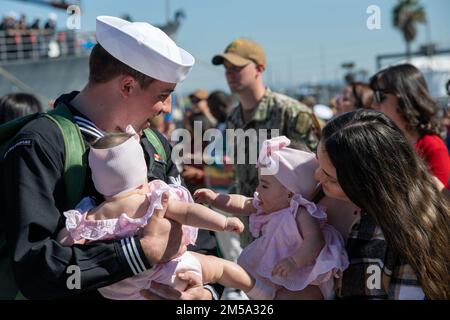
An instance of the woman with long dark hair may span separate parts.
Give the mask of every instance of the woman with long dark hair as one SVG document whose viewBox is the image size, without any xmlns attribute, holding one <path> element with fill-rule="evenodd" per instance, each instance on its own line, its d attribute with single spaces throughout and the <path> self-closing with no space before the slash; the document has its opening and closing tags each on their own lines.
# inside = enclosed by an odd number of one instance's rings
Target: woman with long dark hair
<svg viewBox="0 0 450 320">
<path fill-rule="evenodd" d="M 430 95 L 428 89 L 425 79 L 419 70 L 415 67 L 409 64 L 402 64 L 382 70 L 373 76 L 370 81 L 370 85 L 374 93 L 374 107 L 388 116 L 402 131 L 419 154 L 427 163 L 430 170 L 442 183 L 447 189 L 449 188 L 450 166 L 450 159 L 447 147 L 439 135 L 439 129 L 440 125 L 437 116 L 437 105 Z"/>
<path fill-rule="evenodd" d="M 413 299 L 450 299 L 450 252 L 448 248 L 450 228 L 449 206 L 436 187 L 433 178 L 428 171 L 426 165 L 414 151 L 402 132 L 385 114 L 372 110 L 359 110 L 344 114 L 330 121 L 323 130 L 323 136 L 317 150 L 319 166 L 316 172 L 316 178 L 320 183 L 326 196 L 353 204 L 360 209 L 360 214 L 348 237 L 347 244 L 350 266 L 344 273 L 337 293 L 342 298 L 356 297 L 364 298 Z"/>
</svg>

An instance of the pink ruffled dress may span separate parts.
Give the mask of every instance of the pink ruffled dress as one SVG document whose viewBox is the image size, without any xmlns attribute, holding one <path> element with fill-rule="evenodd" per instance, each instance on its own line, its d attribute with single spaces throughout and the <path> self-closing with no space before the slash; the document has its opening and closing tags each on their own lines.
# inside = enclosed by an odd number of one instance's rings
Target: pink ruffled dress
<svg viewBox="0 0 450 320">
<path fill-rule="evenodd" d="M 79 204 L 75 210 L 71 210 L 63 213 L 66 217 L 66 227 L 74 240 L 86 239 L 92 241 L 101 240 L 118 239 L 132 236 L 140 229 L 146 225 L 148 220 L 152 215 L 155 209 L 162 209 L 161 202 L 162 194 L 167 191 L 170 199 L 186 202 L 194 202 L 188 190 L 180 185 L 168 185 L 164 182 L 160 180 L 154 180 L 149 183 L 149 190 L 148 197 L 150 205 L 145 215 L 139 218 L 130 218 L 126 213 L 122 213 L 119 218 L 102 220 L 86 220 L 86 215 L 88 211 L 95 207 L 95 203 L 89 198 L 84 198 Z M 115 299 L 140 300 L 145 299 L 140 295 L 140 290 L 150 288 L 152 281 L 169 285 L 181 291 L 185 289 L 186 283 L 180 280 L 176 277 L 176 273 L 180 272 L 191 271 L 202 277 L 201 266 L 199 262 L 193 255 L 186 251 L 184 254 L 166 263 L 156 265 L 152 268 L 141 273 L 98 290 L 105 297 L 109 299 Z M 190 226 L 182 226 L 183 234 L 183 243 L 187 245 L 191 244 L 195 245 L 198 229 Z"/>
<path fill-rule="evenodd" d="M 327 214 L 315 204 L 305 199 L 299 194 L 294 194 L 289 207 L 269 214 L 263 212 L 257 191 L 255 192 L 253 204 L 257 212 L 249 217 L 249 230 L 256 239 L 243 250 L 237 262 L 257 281 L 251 297 L 255 299 L 273 299 L 277 289 L 284 287 L 291 291 L 299 291 L 310 285 L 318 285 L 325 299 L 332 299 L 334 295 L 334 277 L 338 278 L 348 266 L 348 259 L 342 237 L 336 229 L 326 223 Z M 281 260 L 294 254 L 302 244 L 303 240 L 297 226 L 296 217 L 299 206 L 303 206 L 311 216 L 319 220 L 324 239 L 325 245 L 314 262 L 291 273 L 285 278 L 277 276 L 272 276 L 273 269 Z"/>
</svg>

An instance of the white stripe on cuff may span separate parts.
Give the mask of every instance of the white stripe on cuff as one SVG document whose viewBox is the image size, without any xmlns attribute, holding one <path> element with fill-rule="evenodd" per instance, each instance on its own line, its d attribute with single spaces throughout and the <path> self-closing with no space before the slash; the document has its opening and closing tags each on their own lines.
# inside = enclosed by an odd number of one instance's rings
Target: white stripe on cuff
<svg viewBox="0 0 450 320">
<path fill-rule="evenodd" d="M 134 275 L 136 275 L 140 272 L 138 272 L 135 264 L 134 265 L 131 256 L 132 253 L 129 252 L 127 248 L 127 244 L 125 240 L 126 239 L 121 239 L 120 244 L 121 242 L 122 250 L 123 251 L 127 261 Z M 140 271 L 139 268 L 138 270 Z"/>
<path fill-rule="evenodd" d="M 140 266 L 143 271 L 146 270 L 145 264 L 143 262 L 141 258 L 135 242 L 134 237 L 132 237 L 130 238 L 132 247 L 134 252 L 137 259 L 140 264 Z"/>
<path fill-rule="evenodd" d="M 145 269 L 140 266 L 137 261 L 136 256 L 136 255 L 133 250 L 131 246 L 130 239 L 133 239 L 131 238 L 126 238 L 125 240 L 127 248 L 133 263 L 136 268 L 136 271 L 137 269 L 138 273 L 141 273 L 145 271 Z"/>
</svg>

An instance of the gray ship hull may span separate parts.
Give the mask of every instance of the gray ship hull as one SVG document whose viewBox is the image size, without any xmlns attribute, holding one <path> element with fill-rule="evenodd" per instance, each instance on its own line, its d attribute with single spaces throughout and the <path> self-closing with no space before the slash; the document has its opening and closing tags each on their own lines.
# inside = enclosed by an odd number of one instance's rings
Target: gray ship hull
<svg viewBox="0 0 450 320">
<path fill-rule="evenodd" d="M 65 57 L 54 59 L 49 59 L 34 61 L 3 62 L 0 65 L 6 72 L 13 76 L 17 81 L 12 81 L 6 77 L 0 75 L 0 96 L 13 92 L 25 91 L 37 95 L 45 108 L 49 101 L 56 98 L 61 94 L 75 90 L 81 90 L 87 82 L 88 78 L 88 56 L 77 56 L 75 57 Z"/>
</svg>

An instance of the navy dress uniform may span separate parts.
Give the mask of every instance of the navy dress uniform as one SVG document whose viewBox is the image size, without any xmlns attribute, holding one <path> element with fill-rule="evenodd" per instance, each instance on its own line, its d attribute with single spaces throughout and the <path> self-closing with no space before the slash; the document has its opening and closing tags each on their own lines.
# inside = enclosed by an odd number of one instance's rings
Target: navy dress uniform
<svg viewBox="0 0 450 320">
<path fill-rule="evenodd" d="M 62 246 L 56 240 L 56 235 L 64 226 L 64 218 L 62 214 L 67 209 L 63 175 L 65 157 L 63 136 L 56 124 L 43 116 L 31 121 L 20 130 L 11 143 L 9 150 L 1 165 L 1 187 L 0 212 L 5 226 L 8 246 L 12 252 L 15 278 L 24 297 L 34 299 L 77 298 L 102 298 L 95 289 L 114 283 L 151 267 L 146 258 L 140 243 L 138 235 L 125 239 L 113 241 L 102 241 L 69 247 Z M 98 43 L 116 59 L 130 67 L 152 78 L 169 83 L 178 83 L 184 80 L 194 64 L 195 60 L 188 52 L 179 47 L 161 30 L 147 23 L 131 23 L 115 17 L 101 16 L 97 18 L 96 30 Z M 77 95 L 77 91 L 57 98 L 55 106 L 63 103 L 71 110 L 86 146 L 103 135 L 102 131 L 87 117 L 70 104 Z M 149 169 L 148 176 L 149 180 L 160 179 L 170 183 L 179 178 L 176 167 L 169 158 L 165 164 L 156 164 Z M 72 265 L 79 266 L 81 273 L 81 288 L 71 288 L 67 286 L 68 268 Z M 216 253 L 216 241 L 207 234 L 198 237 L 198 251 Z M 89 196 L 96 198 L 99 203 L 102 199 L 93 186 L 88 169 L 82 197 Z M 145 139 L 141 142 L 147 158 L 155 157 L 155 152 Z M 168 156 L 171 151 L 169 143 L 162 135 L 158 135 Z M 134 265 L 133 261 L 143 261 L 145 265 Z"/>
</svg>

